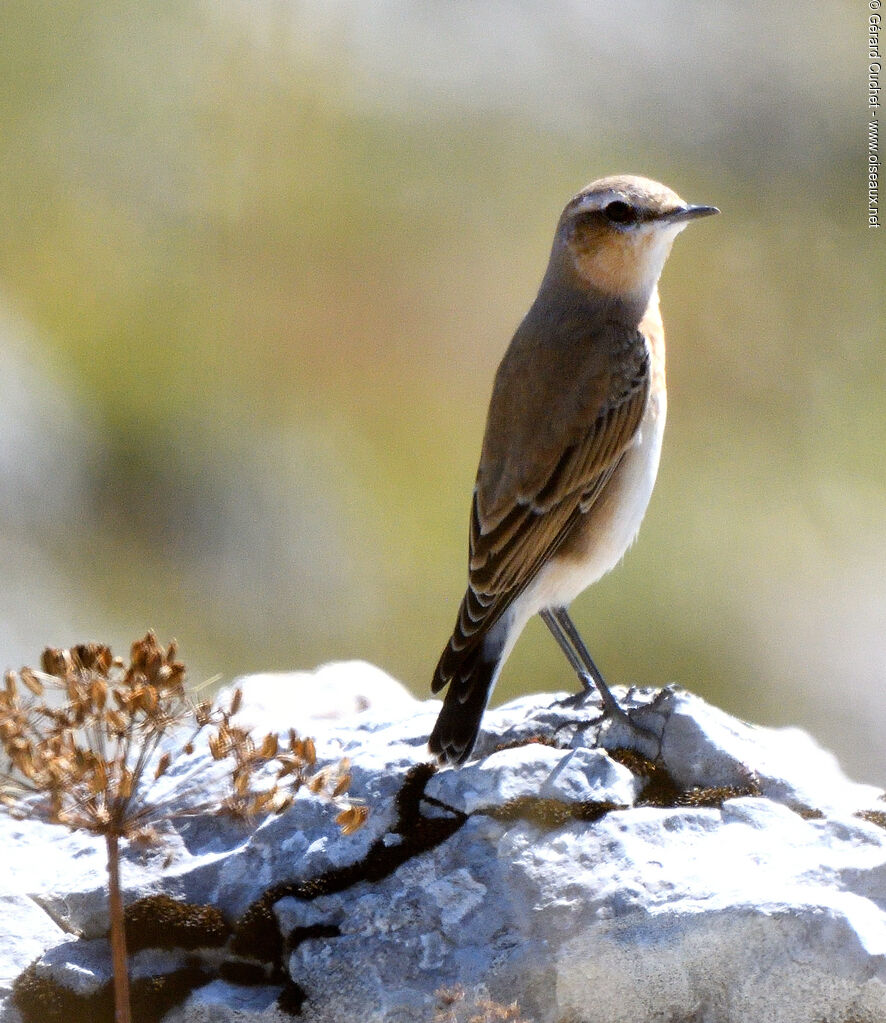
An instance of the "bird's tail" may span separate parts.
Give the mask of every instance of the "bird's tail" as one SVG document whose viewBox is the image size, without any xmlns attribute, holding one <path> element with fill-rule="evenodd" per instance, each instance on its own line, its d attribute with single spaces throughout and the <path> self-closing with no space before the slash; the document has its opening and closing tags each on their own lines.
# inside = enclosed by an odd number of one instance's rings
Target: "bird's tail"
<svg viewBox="0 0 886 1023">
<path fill-rule="evenodd" d="M 496 680 L 501 660 L 502 648 L 501 643 L 491 642 L 480 641 L 468 649 L 458 650 L 452 640 L 446 647 L 437 666 L 431 688 L 435 693 L 448 684 L 443 706 L 429 740 L 430 751 L 444 763 L 460 765 L 468 759 L 476 743 L 482 717 Z"/>
</svg>

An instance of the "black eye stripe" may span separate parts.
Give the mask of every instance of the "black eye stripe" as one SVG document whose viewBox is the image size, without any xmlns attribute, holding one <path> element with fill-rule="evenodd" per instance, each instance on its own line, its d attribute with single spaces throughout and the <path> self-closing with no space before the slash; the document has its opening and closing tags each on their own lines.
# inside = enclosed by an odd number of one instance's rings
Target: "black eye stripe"
<svg viewBox="0 0 886 1023">
<path fill-rule="evenodd" d="M 613 200 L 604 207 L 603 212 L 606 217 L 610 222 L 618 224 L 625 224 L 635 222 L 638 218 L 638 211 L 629 204 L 621 200 Z"/>
<path fill-rule="evenodd" d="M 572 225 L 572 230 L 595 229 L 606 223 L 619 226 L 629 226 L 650 218 L 647 212 L 621 199 L 614 199 L 602 207 L 579 210 L 573 214 Z"/>
</svg>

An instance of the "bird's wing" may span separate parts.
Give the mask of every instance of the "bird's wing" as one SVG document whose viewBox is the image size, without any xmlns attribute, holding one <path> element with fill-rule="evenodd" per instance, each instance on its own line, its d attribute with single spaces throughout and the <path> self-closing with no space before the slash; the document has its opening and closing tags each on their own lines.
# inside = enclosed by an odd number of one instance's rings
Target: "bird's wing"
<svg viewBox="0 0 886 1023">
<path fill-rule="evenodd" d="M 629 339 L 630 354 L 619 362 L 619 371 L 583 379 L 579 372 L 563 382 L 565 389 L 574 388 L 584 399 L 569 406 L 572 412 L 560 424 L 541 419 L 535 426 L 543 442 L 533 446 L 543 457 L 523 465 L 519 445 L 503 448 L 489 432 L 495 428 L 491 413 L 483 455 L 493 454 L 481 464 L 471 512 L 469 584 L 445 661 L 450 663 L 479 642 L 538 573 L 601 495 L 638 429 L 645 409 L 650 385 L 650 359 L 645 339 L 639 331 Z M 445 683 L 446 669 L 434 679 L 437 689 Z M 507 401 L 507 392 L 492 399 Z M 499 484 L 508 477 L 507 491 Z"/>
<path fill-rule="evenodd" d="M 599 417 L 587 434 L 568 446 L 550 470 L 543 487 L 534 494 L 519 499 L 495 526 L 486 529 L 480 514 L 477 490 L 473 499 L 470 541 L 470 585 L 479 592 L 490 595 L 522 590 L 564 539 L 565 527 L 591 508 L 601 494 L 638 428 L 644 411 L 648 390 L 648 380 L 644 377 L 619 403 L 609 406 Z"/>
</svg>

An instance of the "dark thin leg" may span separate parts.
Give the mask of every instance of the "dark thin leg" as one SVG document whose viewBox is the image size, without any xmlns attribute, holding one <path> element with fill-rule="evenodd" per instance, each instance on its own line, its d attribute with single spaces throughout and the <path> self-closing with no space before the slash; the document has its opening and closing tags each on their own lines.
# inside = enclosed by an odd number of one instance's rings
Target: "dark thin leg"
<svg viewBox="0 0 886 1023">
<path fill-rule="evenodd" d="M 555 616 L 553 610 L 545 609 L 538 613 L 549 629 L 585 688 L 591 688 L 594 684 L 594 678 L 590 676 Z"/>
<path fill-rule="evenodd" d="M 582 685 L 589 690 L 593 685 L 599 691 L 605 713 L 608 717 L 626 719 L 627 715 L 613 696 L 565 608 L 543 609 L 539 613 L 576 672 Z"/>
<path fill-rule="evenodd" d="M 592 677 L 594 683 L 604 696 L 604 703 L 607 695 L 615 703 L 614 699 L 608 689 L 601 673 L 597 667 L 576 627 L 569 616 L 566 608 L 561 607 L 553 609 L 552 613 L 571 643 L 588 674 Z"/>
</svg>

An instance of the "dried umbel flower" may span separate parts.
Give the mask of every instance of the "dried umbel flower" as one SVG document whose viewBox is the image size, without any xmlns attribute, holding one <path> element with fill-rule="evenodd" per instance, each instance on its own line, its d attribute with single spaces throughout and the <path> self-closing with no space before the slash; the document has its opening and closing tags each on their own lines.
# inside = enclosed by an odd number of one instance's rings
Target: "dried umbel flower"
<svg viewBox="0 0 886 1023">
<path fill-rule="evenodd" d="M 109 647 L 93 643 L 62 649 L 46 648 L 41 659 L 42 672 L 29 668 L 7 673 L 0 694 L 0 746 L 8 761 L 7 771 L 0 770 L 0 802 L 11 809 L 98 834 L 132 838 L 164 816 L 222 810 L 240 819 L 287 810 L 301 786 L 338 804 L 337 824 L 348 834 L 363 824 L 367 809 L 344 800 L 350 781 L 347 763 L 317 770 L 314 742 L 291 731 L 283 742 L 273 733 L 257 738 L 233 720 L 242 703 L 242 691 L 236 690 L 228 708 L 213 708 L 209 702 L 193 703 L 185 688 L 186 670 L 174 642 L 164 648 L 151 631 L 132 645 L 128 664 L 113 655 Z M 181 791 L 161 804 L 150 800 L 150 784 L 168 773 L 176 759 L 193 756 L 197 734 L 207 729 L 211 757 L 229 766 L 229 795 L 210 803 L 195 789 Z M 165 749 L 157 756 L 161 740 Z"/>
<path fill-rule="evenodd" d="M 131 1019 L 119 852 L 120 838 L 149 840 L 156 820 L 188 813 L 226 812 L 242 820 L 287 810 L 302 785 L 338 805 L 337 825 L 348 835 L 366 822 L 367 808 L 343 800 L 351 780 L 347 762 L 317 770 L 314 742 L 291 731 L 285 744 L 273 733 L 257 738 L 233 720 L 241 706 L 242 692 L 237 689 L 228 708 L 214 708 L 207 702 L 195 704 L 185 690 L 186 670 L 173 641 L 165 649 L 151 632 L 132 645 L 128 665 L 101 644 L 81 644 L 70 649 L 45 649 L 39 671 L 25 667 L 18 673 L 6 672 L 0 692 L 0 747 L 7 763 L 0 763 L 0 805 L 14 815 L 35 817 L 104 836 L 108 855 L 110 926 L 116 1021 L 126 1023 Z M 208 746 L 213 760 L 229 763 L 229 793 L 208 802 L 202 790 L 185 788 L 163 802 L 151 798 L 151 785 L 168 773 L 176 760 L 194 755 L 196 737 L 207 728 Z"/>
</svg>

